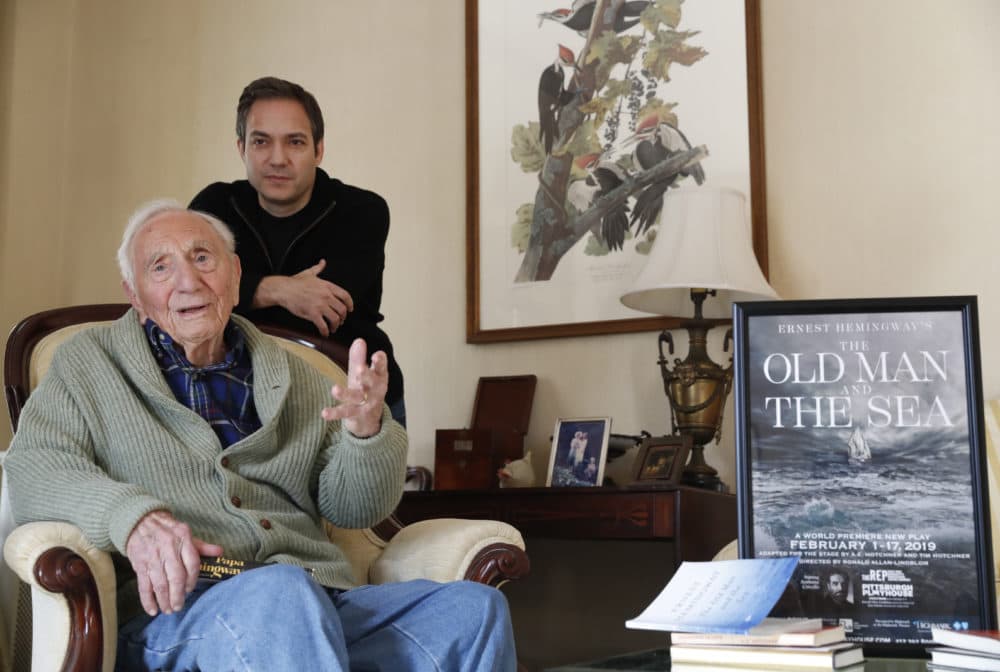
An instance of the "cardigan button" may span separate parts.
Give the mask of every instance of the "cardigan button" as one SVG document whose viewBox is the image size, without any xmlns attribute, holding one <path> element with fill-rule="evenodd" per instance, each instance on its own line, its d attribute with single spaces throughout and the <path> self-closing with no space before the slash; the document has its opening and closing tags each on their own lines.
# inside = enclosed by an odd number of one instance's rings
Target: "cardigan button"
<svg viewBox="0 0 1000 672">
<path fill-rule="evenodd" d="M 225 456 L 221 458 L 220 463 L 222 467 L 227 468 L 229 465 L 229 458 Z"/>
<path fill-rule="evenodd" d="M 262 519 L 261 518 L 260 523 L 263 529 L 270 530 L 272 526 L 270 521 L 267 519 Z"/>
<path fill-rule="evenodd" d="M 232 504 L 238 508 L 241 507 L 242 502 L 241 501 L 240 497 L 233 495 L 231 499 Z"/>
</svg>

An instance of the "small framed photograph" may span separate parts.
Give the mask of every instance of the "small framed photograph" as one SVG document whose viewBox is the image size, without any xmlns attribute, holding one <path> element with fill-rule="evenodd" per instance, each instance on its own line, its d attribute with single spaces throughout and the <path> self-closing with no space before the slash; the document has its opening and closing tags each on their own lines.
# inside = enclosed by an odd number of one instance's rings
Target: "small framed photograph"
<svg viewBox="0 0 1000 672">
<path fill-rule="evenodd" d="M 608 450 L 611 418 L 598 418 L 558 419 L 554 429 L 546 486 L 579 487 L 598 486 L 602 484 L 606 458 Z"/>
<path fill-rule="evenodd" d="M 740 557 L 799 557 L 788 602 L 771 615 L 819 617 L 845 626 L 848 639 L 863 645 L 870 656 L 911 657 L 932 642 L 931 629 L 987 630 L 997 628 L 991 543 L 976 297 L 966 296 L 736 303 L 734 308 L 738 499 Z"/>
<path fill-rule="evenodd" d="M 635 462 L 632 486 L 678 485 L 692 445 L 691 437 L 687 435 L 666 435 L 668 436 L 648 437 L 643 439 Z"/>
</svg>

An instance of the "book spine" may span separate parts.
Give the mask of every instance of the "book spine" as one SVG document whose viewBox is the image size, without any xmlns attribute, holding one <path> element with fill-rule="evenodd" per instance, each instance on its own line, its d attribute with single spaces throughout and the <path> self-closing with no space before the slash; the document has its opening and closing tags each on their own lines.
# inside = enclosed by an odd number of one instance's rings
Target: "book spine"
<svg viewBox="0 0 1000 672">
<path fill-rule="evenodd" d="M 274 564 L 273 562 L 260 562 L 221 557 L 202 557 L 199 569 L 199 578 L 212 581 L 219 581 L 231 578 L 244 572 Z M 314 571 L 310 568 L 304 568 L 311 576 Z"/>
</svg>

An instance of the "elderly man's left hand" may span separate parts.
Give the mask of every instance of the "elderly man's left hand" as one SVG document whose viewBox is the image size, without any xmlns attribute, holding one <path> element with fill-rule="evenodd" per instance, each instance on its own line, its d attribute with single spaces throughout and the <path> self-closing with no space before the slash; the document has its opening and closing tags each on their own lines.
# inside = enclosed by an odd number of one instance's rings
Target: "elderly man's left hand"
<svg viewBox="0 0 1000 672">
<path fill-rule="evenodd" d="M 372 354 L 370 366 L 367 357 L 367 346 L 364 340 L 357 338 L 351 345 L 349 355 L 347 388 L 335 384 L 331 390 L 331 395 L 338 403 L 322 410 L 322 417 L 328 421 L 340 419 L 348 431 L 360 438 L 371 437 L 380 431 L 383 405 L 388 383 L 388 373 L 387 356 L 382 350 Z"/>
</svg>

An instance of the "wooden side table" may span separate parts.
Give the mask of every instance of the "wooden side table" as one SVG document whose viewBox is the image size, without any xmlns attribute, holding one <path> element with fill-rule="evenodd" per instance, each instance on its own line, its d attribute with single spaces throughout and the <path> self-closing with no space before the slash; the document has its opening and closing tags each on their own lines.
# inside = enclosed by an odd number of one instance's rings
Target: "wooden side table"
<svg viewBox="0 0 1000 672">
<path fill-rule="evenodd" d="M 737 513 L 735 496 L 702 489 L 678 486 L 667 488 L 517 488 L 482 490 L 407 491 L 395 513 L 402 523 L 410 523 L 429 518 L 451 517 L 500 520 L 515 526 L 526 537 L 569 539 L 672 540 L 676 563 L 686 560 L 710 560 L 719 549 L 737 537 Z"/>
</svg>

